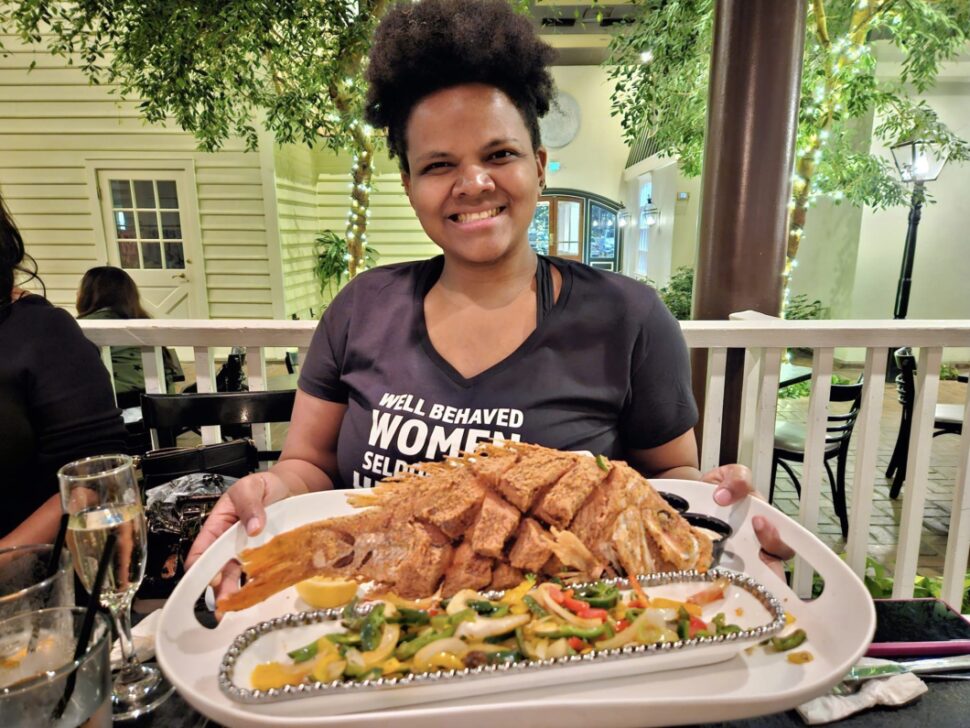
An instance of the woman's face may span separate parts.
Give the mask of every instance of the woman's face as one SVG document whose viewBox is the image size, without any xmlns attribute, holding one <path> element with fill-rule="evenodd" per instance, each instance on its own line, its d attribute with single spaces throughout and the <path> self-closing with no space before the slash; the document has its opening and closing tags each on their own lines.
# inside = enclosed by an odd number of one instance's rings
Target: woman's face
<svg viewBox="0 0 970 728">
<path fill-rule="evenodd" d="M 438 91 L 419 102 L 413 109 L 406 127 L 408 173 L 402 173 L 402 180 L 411 203 L 426 233 L 451 258 L 474 264 L 486 264 L 499 261 L 528 245 L 527 233 L 543 184 L 546 153 L 543 147 L 534 153 L 529 132 L 520 112 L 506 95 L 495 87 L 478 84 L 468 84 Z"/>
</svg>

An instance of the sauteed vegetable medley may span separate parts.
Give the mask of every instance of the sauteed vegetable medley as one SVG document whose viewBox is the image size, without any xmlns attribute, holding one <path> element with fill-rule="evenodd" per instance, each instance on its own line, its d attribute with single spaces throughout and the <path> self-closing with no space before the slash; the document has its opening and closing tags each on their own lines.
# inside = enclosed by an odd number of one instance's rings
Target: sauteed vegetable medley
<svg viewBox="0 0 970 728">
<path fill-rule="evenodd" d="M 701 616 L 701 606 L 723 599 L 727 579 L 717 580 L 683 602 L 647 596 L 637 584 L 634 592 L 621 592 L 615 585 L 599 582 L 574 589 L 527 579 L 494 601 L 473 590 L 462 590 L 449 599 L 414 603 L 387 596 L 364 615 L 357 614 L 356 601 L 345 607 L 342 623 L 346 631 L 329 634 L 288 653 L 289 661 L 257 664 L 251 675 L 252 689 L 263 690 L 304 683 L 370 679 L 446 670 L 457 670 L 495 663 L 548 659 L 622 647 L 629 644 L 649 644 L 739 632 L 742 628 L 728 623 L 723 612 L 706 621 Z"/>
</svg>

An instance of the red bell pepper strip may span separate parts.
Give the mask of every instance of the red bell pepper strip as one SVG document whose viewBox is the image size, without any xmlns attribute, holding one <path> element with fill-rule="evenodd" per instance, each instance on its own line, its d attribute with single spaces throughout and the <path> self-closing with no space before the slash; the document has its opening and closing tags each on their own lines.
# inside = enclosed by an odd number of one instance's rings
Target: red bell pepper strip
<svg viewBox="0 0 970 728">
<path fill-rule="evenodd" d="M 587 643 L 583 640 L 578 637 L 570 637 L 567 641 L 568 645 L 573 649 L 578 652 L 580 652 L 587 647 Z"/>
<path fill-rule="evenodd" d="M 696 635 L 696 633 L 701 631 L 706 632 L 708 631 L 708 625 L 702 620 L 691 614 L 689 625 L 689 637 L 692 638 Z"/>
<path fill-rule="evenodd" d="M 590 608 L 590 605 L 586 602 L 572 598 L 573 597 L 565 596 L 562 605 L 571 611 L 578 614 L 579 612 Z"/>
<path fill-rule="evenodd" d="M 578 611 L 576 613 L 580 618 L 589 619 L 598 619 L 602 621 L 606 619 L 608 615 L 607 609 L 587 607 L 586 608 Z"/>
</svg>

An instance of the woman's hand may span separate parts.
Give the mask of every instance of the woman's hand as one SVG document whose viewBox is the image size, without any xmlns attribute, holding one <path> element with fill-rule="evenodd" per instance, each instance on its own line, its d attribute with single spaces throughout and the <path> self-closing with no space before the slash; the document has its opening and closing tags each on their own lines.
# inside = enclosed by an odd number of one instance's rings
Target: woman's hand
<svg viewBox="0 0 970 728">
<path fill-rule="evenodd" d="M 193 543 L 186 559 L 186 569 L 190 568 L 201 555 L 226 531 L 239 520 L 243 523 L 249 536 L 257 535 L 264 527 L 266 522 L 265 506 L 283 499 L 291 494 L 290 490 L 281 478 L 272 472 L 262 472 L 249 475 L 234 483 L 221 497 L 202 526 L 199 534 Z M 240 570 L 238 562 L 230 561 L 210 583 L 215 591 L 217 599 L 237 589 L 239 585 Z"/>
<path fill-rule="evenodd" d="M 739 464 L 728 464 L 716 468 L 701 476 L 702 481 L 715 485 L 714 501 L 721 506 L 728 506 L 745 497 L 751 496 L 762 498 L 754 489 L 752 475 L 749 467 Z M 781 539 L 775 526 L 762 516 L 754 516 L 752 520 L 752 525 L 761 547 L 760 557 L 775 573 L 784 578 L 783 562 L 795 557 L 795 552 Z"/>
<path fill-rule="evenodd" d="M 199 534 L 193 543 L 186 559 L 186 565 L 189 569 L 207 548 L 237 521 L 242 521 L 249 536 L 257 535 L 265 526 L 266 518 L 265 507 L 290 495 L 290 490 L 279 476 L 270 471 L 251 474 L 234 483 L 221 497 L 202 526 Z"/>
</svg>

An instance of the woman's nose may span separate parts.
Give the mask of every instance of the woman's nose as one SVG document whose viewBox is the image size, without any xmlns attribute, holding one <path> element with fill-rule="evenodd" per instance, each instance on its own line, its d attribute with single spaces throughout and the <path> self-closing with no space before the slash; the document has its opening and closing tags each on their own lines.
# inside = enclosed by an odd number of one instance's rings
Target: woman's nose
<svg viewBox="0 0 970 728">
<path fill-rule="evenodd" d="M 495 184 L 488 172 L 482 167 L 475 166 L 461 169 L 453 190 L 454 196 L 472 196 L 491 191 L 495 189 Z"/>
</svg>

